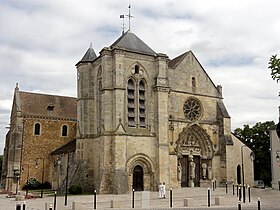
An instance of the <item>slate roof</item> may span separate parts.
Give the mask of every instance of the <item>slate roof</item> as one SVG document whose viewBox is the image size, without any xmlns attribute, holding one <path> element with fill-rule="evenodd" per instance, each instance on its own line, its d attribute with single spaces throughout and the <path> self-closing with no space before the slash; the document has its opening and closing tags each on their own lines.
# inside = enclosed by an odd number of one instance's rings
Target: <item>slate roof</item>
<svg viewBox="0 0 280 210">
<path fill-rule="evenodd" d="M 51 155 L 58 155 L 68 153 L 75 152 L 76 148 L 76 139 L 75 139 L 71 141 L 59 148 L 52 152 Z"/>
<path fill-rule="evenodd" d="M 77 64 L 78 65 L 80 63 L 92 62 L 93 61 L 97 58 L 97 56 L 93 48 L 92 47 L 92 43 L 90 46 L 83 57 Z"/>
<path fill-rule="evenodd" d="M 19 91 L 19 99 L 17 103 L 19 103 L 18 106 L 19 107 L 22 114 L 23 115 L 27 116 L 48 117 L 53 117 L 65 119 L 73 119 L 73 120 L 77 119 L 77 99 L 73 97 L 69 97 L 53 95 L 42 94 L 34 93 Z M 50 110 L 51 107 L 53 107 L 53 110 Z"/>
<path fill-rule="evenodd" d="M 225 106 L 223 102 L 222 101 L 218 101 L 217 104 L 223 116 L 223 117 L 228 118 L 230 118 L 230 115 L 229 115 Z"/>
<path fill-rule="evenodd" d="M 169 61 L 168 66 L 173 69 L 178 65 L 176 64 L 179 64 L 190 52 L 191 54 L 191 51 L 187 51 L 189 52 L 186 52 L 180 55 Z"/>
<path fill-rule="evenodd" d="M 125 33 L 110 46 L 113 48 L 120 48 L 135 52 L 142 53 L 150 55 L 154 55 L 158 54 L 154 51 L 146 44 L 139 38 L 133 33 L 129 31 L 128 31 Z"/>
</svg>

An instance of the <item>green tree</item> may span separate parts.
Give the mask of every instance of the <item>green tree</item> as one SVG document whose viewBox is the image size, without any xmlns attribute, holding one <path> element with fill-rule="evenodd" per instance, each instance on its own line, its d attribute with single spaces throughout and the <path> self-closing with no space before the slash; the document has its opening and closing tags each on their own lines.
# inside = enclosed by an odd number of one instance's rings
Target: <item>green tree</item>
<svg viewBox="0 0 280 210">
<path fill-rule="evenodd" d="M 263 180 L 267 186 L 271 186 L 271 164 L 270 149 L 270 145 L 269 128 L 276 124 L 272 121 L 268 121 L 263 123 L 259 122 L 255 124 L 255 125 L 251 127 L 248 125 L 244 125 L 243 128 L 238 128 L 234 130 L 234 135 L 238 138 L 255 153 L 254 170 L 254 174 L 255 180 Z"/>
<path fill-rule="evenodd" d="M 277 57 L 277 53 L 276 55 L 272 55 L 268 63 L 269 64 L 268 68 L 271 69 L 271 75 L 272 79 L 277 81 L 277 84 L 280 79 L 280 59 L 278 58 Z"/>
</svg>

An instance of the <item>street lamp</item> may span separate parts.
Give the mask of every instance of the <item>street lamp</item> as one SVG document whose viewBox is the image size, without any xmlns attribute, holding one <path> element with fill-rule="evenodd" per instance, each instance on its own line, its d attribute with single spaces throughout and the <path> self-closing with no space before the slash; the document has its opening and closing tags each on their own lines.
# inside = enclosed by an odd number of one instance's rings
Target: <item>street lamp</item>
<svg viewBox="0 0 280 210">
<path fill-rule="evenodd" d="M 42 175 L 41 190 L 41 198 L 43 198 L 43 190 L 44 184 L 43 186 L 44 180 L 44 158 L 37 158 L 35 162 L 35 167 L 37 170 L 38 166 L 38 160 L 41 159 L 42 159 Z"/>
<path fill-rule="evenodd" d="M 243 147 L 247 147 L 246 145 L 242 145 L 241 148 L 242 165 L 242 178 L 243 192 L 243 203 L 245 203 L 245 185 L 244 181 L 245 183 L 244 178 L 244 167 L 243 152 Z M 253 161 L 255 157 L 254 152 L 251 152 L 250 155 L 251 160 Z"/>
<path fill-rule="evenodd" d="M 22 166 L 27 165 L 27 172 L 26 185 L 26 195 L 28 195 L 28 189 L 29 185 L 28 187 L 29 173 L 29 164 L 22 164 L 24 165 Z M 22 172 L 24 172 L 25 168 L 23 166 L 22 168 Z"/>
<path fill-rule="evenodd" d="M 16 196 L 18 193 L 18 189 L 20 174 L 20 170 L 18 169 L 14 169 L 14 176 L 16 183 Z"/>
<path fill-rule="evenodd" d="M 65 206 L 67 206 L 67 202 L 68 188 L 68 183 L 69 169 L 69 152 L 67 155 L 67 165 L 66 174 L 66 178 L 65 193 Z"/>
</svg>

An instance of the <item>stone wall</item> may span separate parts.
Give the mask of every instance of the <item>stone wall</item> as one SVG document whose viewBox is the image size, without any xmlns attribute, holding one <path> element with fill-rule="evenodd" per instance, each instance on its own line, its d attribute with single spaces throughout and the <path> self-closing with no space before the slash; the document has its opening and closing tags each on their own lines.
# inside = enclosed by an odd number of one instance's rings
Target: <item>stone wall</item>
<svg viewBox="0 0 280 210">
<path fill-rule="evenodd" d="M 51 170 L 53 162 L 50 154 L 55 150 L 60 147 L 64 145 L 75 138 L 76 132 L 76 121 L 70 120 L 57 119 L 47 118 L 33 118 L 25 118 L 23 122 L 24 127 L 24 131 L 22 149 L 22 160 L 21 164 L 24 170 L 22 171 L 20 183 L 21 187 L 24 186 L 28 176 L 29 178 L 34 177 L 41 182 L 42 178 L 43 166 L 43 158 L 44 160 L 44 181 L 47 181 L 51 183 L 52 172 Z M 34 135 L 34 127 L 35 123 L 39 123 L 41 127 L 40 135 Z M 62 136 L 62 126 L 67 124 L 68 128 L 68 136 Z M 38 159 L 37 164 L 37 170 L 35 166 L 36 159 Z"/>
</svg>

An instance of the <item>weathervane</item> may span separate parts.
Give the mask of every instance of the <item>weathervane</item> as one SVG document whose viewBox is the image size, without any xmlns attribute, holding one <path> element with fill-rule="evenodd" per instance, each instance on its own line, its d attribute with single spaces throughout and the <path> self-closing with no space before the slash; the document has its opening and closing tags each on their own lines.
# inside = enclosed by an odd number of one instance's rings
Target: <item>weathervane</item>
<svg viewBox="0 0 280 210">
<path fill-rule="evenodd" d="M 129 7 L 129 14 L 127 15 L 120 15 L 120 19 L 121 17 L 123 20 L 122 29 L 124 34 L 124 31 L 125 28 L 124 19 L 125 16 L 128 17 L 129 21 L 129 26 L 128 31 L 130 31 L 130 19 L 133 18 L 134 18 L 131 14 L 130 8 L 131 10 L 131 6 L 130 3 L 128 9 Z"/>
</svg>

